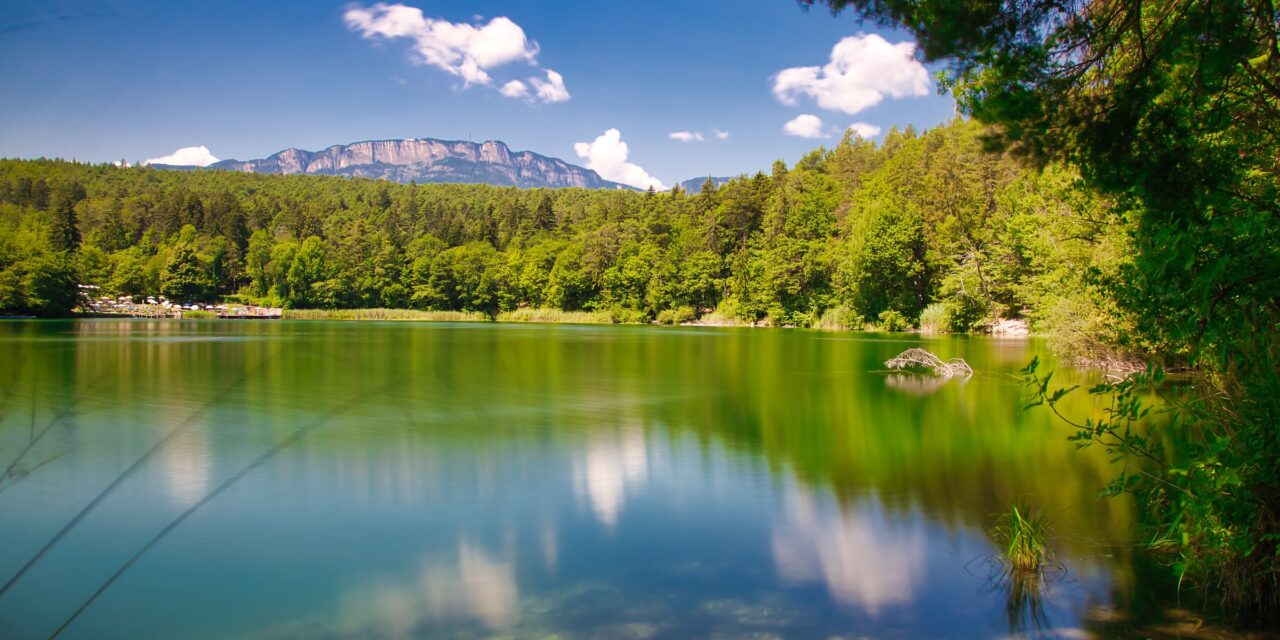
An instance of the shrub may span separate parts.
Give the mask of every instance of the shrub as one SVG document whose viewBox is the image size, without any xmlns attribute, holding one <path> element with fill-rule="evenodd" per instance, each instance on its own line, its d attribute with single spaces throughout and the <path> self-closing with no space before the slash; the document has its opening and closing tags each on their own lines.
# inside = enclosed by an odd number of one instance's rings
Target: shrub
<svg viewBox="0 0 1280 640">
<path fill-rule="evenodd" d="M 814 329 L 833 331 L 848 331 L 861 329 L 865 324 L 864 318 L 845 305 L 825 310 L 821 317 L 811 325 Z"/>
<path fill-rule="evenodd" d="M 989 319 L 989 307 L 979 297 L 958 293 L 945 300 L 945 318 L 943 324 L 946 331 L 959 333 L 972 331 Z"/>
<path fill-rule="evenodd" d="M 692 306 L 684 306 L 672 309 L 666 309 L 658 313 L 655 321 L 660 324 L 671 325 L 676 325 L 691 322 L 696 319 L 696 312 Z"/>
<path fill-rule="evenodd" d="M 649 316 L 645 311 L 619 306 L 613 306 L 608 311 L 608 316 L 612 323 L 621 324 L 640 324 L 649 322 Z"/>
<path fill-rule="evenodd" d="M 907 331 L 912 327 L 905 315 L 898 311 L 893 309 L 882 311 L 879 317 L 879 324 L 878 328 L 882 331 L 893 332 Z"/>
</svg>

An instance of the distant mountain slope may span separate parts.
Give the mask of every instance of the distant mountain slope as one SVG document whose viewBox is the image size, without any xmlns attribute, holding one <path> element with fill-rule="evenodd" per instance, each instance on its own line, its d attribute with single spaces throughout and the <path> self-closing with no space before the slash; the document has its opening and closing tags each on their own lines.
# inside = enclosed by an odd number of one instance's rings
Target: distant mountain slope
<svg viewBox="0 0 1280 640">
<path fill-rule="evenodd" d="M 264 159 L 248 160 L 223 160 L 206 168 L 272 174 L 303 174 L 377 178 L 398 182 L 477 183 L 527 188 L 548 187 L 579 187 L 591 189 L 628 189 L 632 187 L 605 180 L 592 170 L 528 151 L 512 152 L 504 142 L 491 140 L 482 143 L 416 138 L 409 139 L 366 141 L 334 146 L 315 152 L 291 147 Z"/>
<path fill-rule="evenodd" d="M 731 181 L 732 177 L 701 177 L 699 178 L 694 178 L 684 181 L 679 184 L 680 188 L 689 195 L 697 194 L 701 192 L 702 186 L 709 178 L 717 188 Z"/>
</svg>

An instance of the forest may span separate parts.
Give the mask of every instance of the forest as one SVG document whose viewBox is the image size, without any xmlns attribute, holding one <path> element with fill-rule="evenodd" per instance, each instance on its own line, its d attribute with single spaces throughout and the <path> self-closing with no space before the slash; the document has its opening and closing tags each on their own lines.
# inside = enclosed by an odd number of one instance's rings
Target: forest
<svg viewBox="0 0 1280 640">
<path fill-rule="evenodd" d="M 213 171 L 183 172 L 42 160 L 0 162 L 0 307 L 10 314 L 60 315 L 72 309 L 76 284 L 97 285 L 108 295 L 164 295 L 179 301 L 235 300 L 293 308 L 403 308 L 497 313 L 525 307 L 606 312 L 614 322 L 691 321 L 843 329 L 978 331 L 999 319 L 1025 318 L 1039 331 L 1069 337 L 1083 356 L 1120 345 L 1135 349 L 1098 290 L 1128 256 L 1128 228 L 1112 205 L 1082 188 L 1077 175 L 1061 166 L 1033 171 L 1017 158 L 983 148 L 984 126 L 960 119 L 925 132 L 892 129 L 879 144 L 849 133 L 832 148 L 816 148 L 790 167 L 781 161 L 764 171 L 700 193 L 514 189 L 475 185 L 404 185 L 361 179 L 260 175 Z"/>
</svg>

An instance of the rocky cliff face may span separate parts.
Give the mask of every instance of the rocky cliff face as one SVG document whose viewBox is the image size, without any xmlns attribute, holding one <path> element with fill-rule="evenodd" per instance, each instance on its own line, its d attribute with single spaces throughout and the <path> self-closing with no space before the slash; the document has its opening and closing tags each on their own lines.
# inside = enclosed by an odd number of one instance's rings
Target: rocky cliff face
<svg viewBox="0 0 1280 640">
<path fill-rule="evenodd" d="M 694 195 L 699 194 L 706 180 L 710 179 L 717 189 L 733 179 L 729 177 L 705 177 L 703 178 L 695 178 L 683 181 L 680 184 L 681 189 L 688 195 Z"/>
<path fill-rule="evenodd" d="M 279 174 L 308 174 L 389 179 L 398 182 L 436 182 L 477 183 L 532 188 L 536 187 L 629 188 L 603 179 L 594 171 L 553 158 L 527 151 L 513 152 L 501 141 L 489 141 L 479 143 L 422 138 L 414 139 L 367 141 L 335 146 L 315 152 L 292 148 L 281 151 L 265 159 L 244 161 L 226 160 L 210 165 L 210 169 Z"/>
</svg>

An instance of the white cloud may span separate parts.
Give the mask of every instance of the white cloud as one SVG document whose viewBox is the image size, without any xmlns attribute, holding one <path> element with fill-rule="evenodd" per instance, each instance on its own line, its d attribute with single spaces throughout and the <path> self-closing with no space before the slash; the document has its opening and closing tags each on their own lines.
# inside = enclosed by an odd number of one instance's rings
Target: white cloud
<svg viewBox="0 0 1280 640">
<path fill-rule="evenodd" d="M 879 103 L 887 96 L 894 98 L 925 95 L 930 92 L 931 84 L 928 72 L 914 56 L 915 44 L 910 42 L 891 44 L 876 33 L 843 38 L 832 48 L 829 62 L 824 66 L 795 67 L 782 70 L 774 78 L 773 92 L 783 104 L 795 105 L 797 96 L 809 95 L 821 108 L 855 114 Z"/>
<path fill-rule="evenodd" d="M 534 87 L 537 95 L 544 103 L 555 103 L 568 101 L 571 97 L 566 88 L 561 74 L 549 69 L 545 69 L 546 81 L 536 77 L 528 79 Z"/>
<path fill-rule="evenodd" d="M 511 98 L 516 98 L 527 97 L 529 94 L 527 85 L 519 80 L 511 80 L 503 85 L 500 90 L 501 95 Z"/>
<path fill-rule="evenodd" d="M 357 31 L 366 39 L 384 38 L 388 39 L 409 38 L 416 62 L 437 67 L 462 78 L 465 85 L 477 84 L 492 85 L 489 69 L 520 60 L 534 65 L 539 48 L 536 43 L 528 39 L 522 28 L 507 17 L 497 17 L 484 24 L 451 23 L 445 20 L 425 17 L 420 9 L 400 4 L 377 3 L 369 7 L 354 5 L 344 13 L 344 21 L 350 29 Z"/>
<path fill-rule="evenodd" d="M 620 131 L 614 127 L 606 131 L 590 143 L 584 142 L 575 143 L 574 149 L 578 157 L 587 159 L 586 166 L 600 174 L 605 179 L 644 189 L 652 186 L 657 190 L 666 190 L 665 186 L 641 167 L 627 161 L 629 153 L 628 145 L 622 141 Z"/>
<path fill-rule="evenodd" d="M 218 158 L 212 155 L 205 145 L 181 148 L 168 155 L 145 160 L 142 164 L 160 164 L 180 166 L 198 166 L 203 167 L 218 162 Z"/>
<path fill-rule="evenodd" d="M 730 134 L 726 131 L 722 131 L 718 129 L 713 129 L 713 133 L 717 139 L 721 140 L 725 140 L 729 138 Z"/>
<path fill-rule="evenodd" d="M 868 139 L 876 136 L 880 134 L 883 129 L 879 126 L 864 122 L 855 122 L 848 127 L 864 139 Z"/>
<path fill-rule="evenodd" d="M 676 131 L 668 134 L 670 139 L 688 143 L 696 141 L 700 142 L 704 140 L 703 136 L 700 132 L 684 131 Z"/>
<path fill-rule="evenodd" d="M 785 123 L 782 129 L 786 134 L 799 137 L 813 139 L 829 137 L 823 132 L 824 124 L 818 116 L 810 114 L 802 114 Z"/>
</svg>

